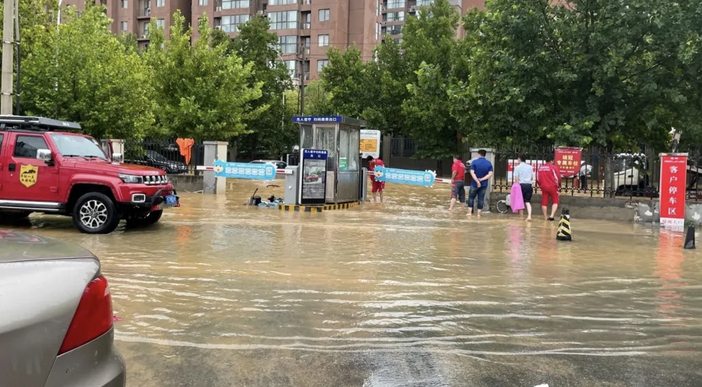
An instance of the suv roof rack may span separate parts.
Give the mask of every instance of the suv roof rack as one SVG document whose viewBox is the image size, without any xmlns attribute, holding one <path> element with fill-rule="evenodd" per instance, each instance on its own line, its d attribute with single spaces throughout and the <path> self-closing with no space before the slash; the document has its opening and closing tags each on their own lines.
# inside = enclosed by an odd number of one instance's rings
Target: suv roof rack
<svg viewBox="0 0 702 387">
<path fill-rule="evenodd" d="M 7 115 L 0 115 L 0 130 L 24 130 L 47 131 L 80 131 L 81 127 L 80 124 L 73 122 L 56 120 L 42 117 L 19 116 Z"/>
</svg>

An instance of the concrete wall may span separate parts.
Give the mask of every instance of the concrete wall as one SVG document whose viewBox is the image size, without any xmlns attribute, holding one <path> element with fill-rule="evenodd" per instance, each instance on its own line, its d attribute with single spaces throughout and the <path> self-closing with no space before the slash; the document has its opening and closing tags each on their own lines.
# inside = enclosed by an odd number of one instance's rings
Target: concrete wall
<svg viewBox="0 0 702 387">
<path fill-rule="evenodd" d="M 202 174 L 198 176 L 190 175 L 168 175 L 169 179 L 175 188 L 179 192 L 195 192 L 203 190 L 203 176 Z"/>
<path fill-rule="evenodd" d="M 619 198 L 598 198 L 567 196 L 560 196 L 559 213 L 562 208 L 567 207 L 570 211 L 571 217 L 583 219 L 594 219 L 633 222 L 637 211 L 637 203 L 627 199 Z M 538 217 L 542 215 L 541 208 L 541 194 L 535 194 L 532 198 L 533 214 Z M 505 199 L 507 193 L 493 193 L 490 202 L 493 207 L 497 201 Z"/>
<path fill-rule="evenodd" d="M 659 200 L 649 201 L 638 203 L 635 218 L 635 222 L 648 223 L 654 222 L 659 223 L 660 221 L 660 214 L 659 209 L 660 207 Z M 698 203 L 689 203 L 686 205 L 685 220 L 686 223 L 692 223 L 698 226 L 702 225 L 702 204 Z"/>
</svg>

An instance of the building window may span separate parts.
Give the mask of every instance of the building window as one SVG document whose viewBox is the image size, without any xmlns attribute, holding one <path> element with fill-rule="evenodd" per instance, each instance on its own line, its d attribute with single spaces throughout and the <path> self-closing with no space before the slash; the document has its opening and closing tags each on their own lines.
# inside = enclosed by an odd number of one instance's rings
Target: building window
<svg viewBox="0 0 702 387">
<path fill-rule="evenodd" d="M 381 29 L 381 24 L 376 22 L 375 38 L 377 41 L 380 37 Z"/>
<path fill-rule="evenodd" d="M 270 6 L 279 5 L 296 4 L 297 2 L 297 0 L 269 0 L 268 5 Z"/>
<path fill-rule="evenodd" d="M 239 26 L 248 22 L 250 18 L 250 15 L 231 15 L 229 16 L 222 16 L 221 26 L 222 30 L 228 33 L 235 32 L 239 32 Z"/>
<path fill-rule="evenodd" d="M 320 47 L 324 47 L 329 46 L 329 35 L 327 34 L 323 34 L 325 35 L 320 34 L 319 36 L 318 34 L 318 44 Z"/>
<path fill-rule="evenodd" d="M 222 3 L 222 8 L 225 9 L 233 9 L 250 8 L 250 0 L 223 0 Z"/>
<path fill-rule="evenodd" d="M 392 25 L 394 26 L 389 26 L 388 29 L 387 33 L 391 35 L 398 35 L 402 33 L 402 25 Z"/>
<path fill-rule="evenodd" d="M 284 61 L 284 63 L 291 77 L 292 76 L 296 73 L 297 64 L 297 61 L 291 60 L 287 60 L 289 61 Z"/>
<path fill-rule="evenodd" d="M 328 9 L 320 9 L 319 12 L 318 17 L 320 22 L 322 21 L 326 21 L 330 20 L 330 10 Z"/>
<path fill-rule="evenodd" d="M 124 21 L 122 21 L 121 24 L 121 31 L 127 31 L 128 29 L 128 22 Z"/>
<path fill-rule="evenodd" d="M 427 6 L 431 5 L 434 1 L 435 0 L 417 0 L 417 6 Z"/>
<path fill-rule="evenodd" d="M 157 0 L 156 5 L 157 3 L 157 7 L 165 7 L 165 0 Z"/>
<path fill-rule="evenodd" d="M 281 54 L 293 54 L 297 52 L 297 46 L 298 38 L 295 34 L 290 36 L 279 36 L 279 43 L 281 50 Z"/>
<path fill-rule="evenodd" d="M 165 19 L 159 18 L 161 19 L 157 19 L 157 26 L 160 28 L 164 28 L 165 30 Z"/>
<path fill-rule="evenodd" d="M 399 12 L 388 12 L 385 19 L 387 22 L 391 22 L 404 21 L 405 19 L 405 13 L 406 12 L 403 11 Z"/>
<path fill-rule="evenodd" d="M 405 8 L 406 6 L 406 1 L 404 0 L 389 0 L 387 8 L 390 9 L 401 8 Z"/>
<path fill-rule="evenodd" d="M 326 59 L 322 60 L 318 60 L 317 63 L 317 70 L 318 72 L 322 72 L 324 68 L 325 67 L 327 66 L 329 61 Z"/>
<path fill-rule="evenodd" d="M 198 5 L 201 6 L 207 6 L 208 4 L 208 0 L 198 0 Z"/>
<path fill-rule="evenodd" d="M 122 0 L 121 3 L 121 8 L 126 9 L 128 8 L 128 0 Z"/>
<path fill-rule="evenodd" d="M 284 11 L 282 12 L 269 12 L 268 15 L 271 24 L 270 28 L 271 30 L 284 29 L 296 29 L 298 21 L 298 11 Z"/>
</svg>

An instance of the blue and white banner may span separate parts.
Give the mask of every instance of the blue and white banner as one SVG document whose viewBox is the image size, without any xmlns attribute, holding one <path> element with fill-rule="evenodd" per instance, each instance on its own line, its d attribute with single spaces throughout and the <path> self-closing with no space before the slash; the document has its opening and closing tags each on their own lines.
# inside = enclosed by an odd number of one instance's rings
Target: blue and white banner
<svg viewBox="0 0 702 387">
<path fill-rule="evenodd" d="M 293 116 L 292 118 L 294 123 L 341 123 L 344 119 L 340 116 Z"/>
<path fill-rule="evenodd" d="M 435 173 L 430 171 L 416 171 L 376 166 L 373 172 L 376 180 L 381 182 L 401 184 L 415 185 L 427 187 L 433 186 L 435 181 Z"/>
<path fill-rule="evenodd" d="M 274 180 L 276 176 L 276 167 L 272 164 L 257 164 L 249 163 L 227 162 L 217 160 L 213 163 L 213 167 L 216 177 L 220 177 L 244 179 L 267 180 Z"/>
</svg>

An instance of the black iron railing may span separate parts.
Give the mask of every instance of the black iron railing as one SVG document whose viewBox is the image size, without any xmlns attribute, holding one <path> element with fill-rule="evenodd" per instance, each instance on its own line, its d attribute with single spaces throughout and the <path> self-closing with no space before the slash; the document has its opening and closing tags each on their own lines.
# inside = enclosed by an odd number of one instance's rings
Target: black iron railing
<svg viewBox="0 0 702 387">
<path fill-rule="evenodd" d="M 192 174 L 197 175 L 200 173 L 195 168 L 199 165 L 204 165 L 204 147 L 201 141 L 195 141 L 195 143 L 190 149 L 190 159 L 188 160 L 180 148 L 175 139 L 155 139 L 136 140 L 127 140 L 125 143 L 125 162 L 142 165 L 146 165 L 161 169 L 170 174 Z"/>
</svg>

